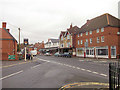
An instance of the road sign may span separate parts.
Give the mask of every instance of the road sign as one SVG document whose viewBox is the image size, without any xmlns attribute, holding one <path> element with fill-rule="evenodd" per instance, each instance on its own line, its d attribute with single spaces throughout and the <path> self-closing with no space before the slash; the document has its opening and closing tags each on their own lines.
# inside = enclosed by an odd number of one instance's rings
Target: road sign
<svg viewBox="0 0 120 90">
<path fill-rule="evenodd" d="M 10 55 L 9 54 L 8 59 L 12 60 L 15 59 L 15 55 Z"/>
</svg>

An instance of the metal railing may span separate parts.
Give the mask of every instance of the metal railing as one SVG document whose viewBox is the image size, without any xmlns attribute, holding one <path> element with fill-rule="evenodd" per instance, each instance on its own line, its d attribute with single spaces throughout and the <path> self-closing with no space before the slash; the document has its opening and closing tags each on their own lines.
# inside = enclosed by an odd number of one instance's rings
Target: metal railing
<svg viewBox="0 0 120 90">
<path fill-rule="evenodd" d="M 109 66 L 109 90 L 120 90 L 120 62 L 116 62 L 118 63 L 110 63 Z"/>
</svg>

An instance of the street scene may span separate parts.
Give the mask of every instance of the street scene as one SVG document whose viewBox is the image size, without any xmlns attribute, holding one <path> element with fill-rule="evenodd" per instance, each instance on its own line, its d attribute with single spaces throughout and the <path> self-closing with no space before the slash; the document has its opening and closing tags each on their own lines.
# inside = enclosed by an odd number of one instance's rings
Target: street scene
<svg viewBox="0 0 120 90">
<path fill-rule="evenodd" d="M 5 9 L 1 9 L 0 22 L 0 89 L 5 90 L 13 90 L 11 89 L 20 90 L 32 90 L 39 89 L 64 90 L 68 89 L 73 90 L 119 90 L 120 88 L 120 1 L 118 0 L 102 1 L 104 0 L 98 1 L 93 0 L 91 1 L 86 0 L 84 1 L 75 0 L 77 1 L 69 0 L 71 1 L 63 0 L 36 0 L 36 2 L 32 0 L 19 0 L 17 1 L 13 0 L 9 1 L 5 0 L 0 2 L 0 7 Z M 102 5 L 99 7 L 97 6 Z"/>
</svg>

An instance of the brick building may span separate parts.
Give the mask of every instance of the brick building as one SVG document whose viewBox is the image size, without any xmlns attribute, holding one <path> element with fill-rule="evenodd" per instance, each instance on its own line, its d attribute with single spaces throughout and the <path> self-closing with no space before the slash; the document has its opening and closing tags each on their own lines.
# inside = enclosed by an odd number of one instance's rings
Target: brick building
<svg viewBox="0 0 120 90">
<path fill-rule="evenodd" d="M 43 50 L 46 52 L 48 52 L 53 55 L 54 54 L 57 52 L 58 52 L 59 44 L 59 39 L 48 39 L 48 40 L 45 44 L 45 48 Z"/>
<path fill-rule="evenodd" d="M 1 46 L 0 50 L 1 48 L 0 53 L 2 56 L 2 60 L 9 60 L 8 57 L 9 55 L 13 55 L 14 56 L 15 54 L 15 59 L 13 60 L 17 60 L 17 40 L 10 34 L 10 30 L 8 29 L 6 29 L 6 22 L 3 22 L 2 24 L 2 28 L 0 28 L 0 44 Z"/>
<path fill-rule="evenodd" d="M 73 52 L 73 55 L 75 55 L 75 34 L 78 30 L 79 28 L 76 26 L 73 27 L 71 23 L 70 27 L 71 28 L 69 28 L 65 31 L 61 31 L 59 38 L 60 44 L 60 50 L 59 48 L 60 53 L 69 52 Z"/>
<path fill-rule="evenodd" d="M 34 44 L 34 50 L 35 48 L 38 52 L 38 54 L 42 53 L 42 49 L 46 46 L 44 46 L 44 42 L 43 40 L 40 44 L 39 42 Z"/>
<path fill-rule="evenodd" d="M 84 57 L 88 57 L 105 58 L 116 58 L 120 53 L 120 20 L 117 18 L 107 13 L 87 21 L 79 30 L 75 35 L 76 40 L 76 44 L 75 44 L 77 56 Z"/>
</svg>

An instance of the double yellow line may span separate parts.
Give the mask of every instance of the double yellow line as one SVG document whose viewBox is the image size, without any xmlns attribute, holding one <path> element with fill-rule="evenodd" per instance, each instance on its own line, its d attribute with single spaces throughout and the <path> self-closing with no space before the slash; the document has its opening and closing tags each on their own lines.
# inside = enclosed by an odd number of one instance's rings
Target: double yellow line
<svg viewBox="0 0 120 90">
<path fill-rule="evenodd" d="M 105 83 L 93 82 L 79 82 L 81 83 L 76 83 L 68 84 L 60 88 L 59 90 L 65 90 L 67 88 L 73 88 L 83 86 L 92 85 L 96 85 L 105 86 L 105 88 L 108 88 L 109 87 L 109 83 Z"/>
</svg>

